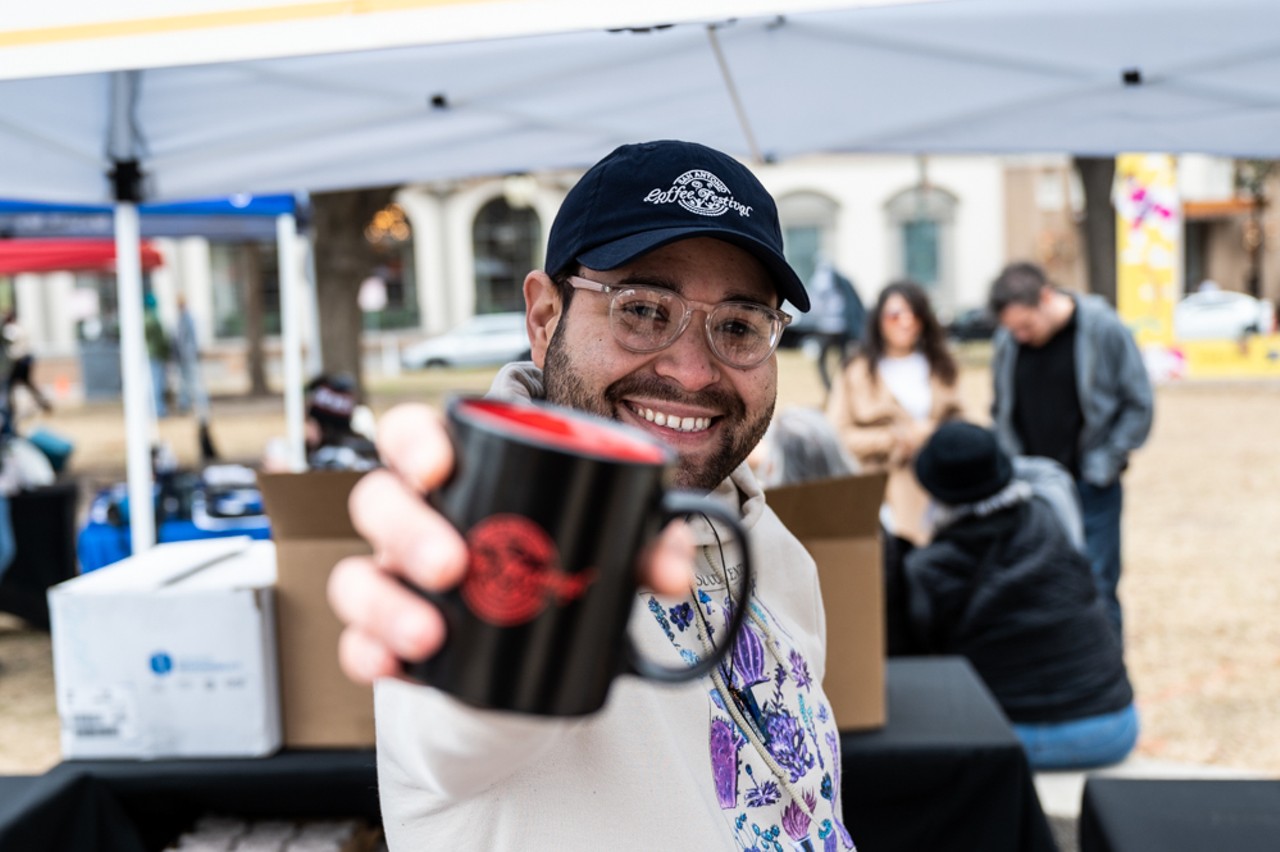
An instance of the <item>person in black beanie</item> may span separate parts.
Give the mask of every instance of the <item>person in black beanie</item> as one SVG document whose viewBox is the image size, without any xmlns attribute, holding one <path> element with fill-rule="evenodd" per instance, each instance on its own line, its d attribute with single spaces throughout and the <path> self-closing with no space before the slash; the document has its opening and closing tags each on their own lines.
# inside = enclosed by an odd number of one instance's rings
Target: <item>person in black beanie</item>
<svg viewBox="0 0 1280 852">
<path fill-rule="evenodd" d="M 905 560 L 911 628 L 924 652 L 967 656 L 1010 719 L 1034 769 L 1081 768 L 1123 761 L 1137 741 L 1138 721 L 1120 643 L 1109 623 L 1105 607 L 1093 584 L 1088 558 L 1073 544 L 1057 513 L 1029 484 L 1015 477 L 1014 465 L 989 429 L 955 420 L 940 427 L 918 454 L 915 464 L 917 479 L 934 500 L 935 535 L 931 543 L 910 553 Z"/>
</svg>

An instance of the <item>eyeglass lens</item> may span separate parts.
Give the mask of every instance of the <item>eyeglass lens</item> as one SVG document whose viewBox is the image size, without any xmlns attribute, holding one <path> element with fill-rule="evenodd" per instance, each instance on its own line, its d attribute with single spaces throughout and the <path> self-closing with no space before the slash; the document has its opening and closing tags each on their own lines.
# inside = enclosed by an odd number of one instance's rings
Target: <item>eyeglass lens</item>
<svg viewBox="0 0 1280 852">
<path fill-rule="evenodd" d="M 676 294 L 656 289 L 634 288 L 620 291 L 615 294 L 610 313 L 613 332 L 621 344 L 636 351 L 655 351 L 671 344 L 687 326 L 691 311 Z M 728 302 L 715 306 L 707 317 L 707 328 L 711 347 L 714 353 L 728 364 L 741 367 L 755 366 L 771 354 L 780 330 L 777 318 L 765 310 L 747 303 Z"/>
</svg>

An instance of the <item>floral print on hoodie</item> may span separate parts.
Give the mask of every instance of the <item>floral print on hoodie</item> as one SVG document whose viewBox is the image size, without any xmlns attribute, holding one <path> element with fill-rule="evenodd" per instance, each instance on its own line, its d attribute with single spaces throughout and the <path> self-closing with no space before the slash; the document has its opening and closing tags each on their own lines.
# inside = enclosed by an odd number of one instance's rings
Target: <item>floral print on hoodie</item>
<svg viewBox="0 0 1280 852">
<path fill-rule="evenodd" d="M 839 736 L 826 700 L 814 700 L 814 682 L 809 665 L 779 622 L 752 598 L 747 620 L 719 670 L 729 695 L 712 684 L 709 689 L 708 751 L 716 799 L 741 849 L 767 852 L 854 850 L 853 842 L 835 807 L 840 784 Z M 707 583 L 705 575 L 692 600 L 666 605 L 650 595 L 647 605 L 659 626 L 686 661 L 695 661 L 725 634 L 735 604 L 724 582 Z M 750 731 L 742 730 L 729 706 L 733 706 Z"/>
</svg>

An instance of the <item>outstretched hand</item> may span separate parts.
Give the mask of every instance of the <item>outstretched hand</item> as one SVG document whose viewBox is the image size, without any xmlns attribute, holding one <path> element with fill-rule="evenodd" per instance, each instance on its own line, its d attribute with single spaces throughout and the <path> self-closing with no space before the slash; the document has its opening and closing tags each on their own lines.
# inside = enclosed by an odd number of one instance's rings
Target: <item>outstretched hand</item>
<svg viewBox="0 0 1280 852">
<path fill-rule="evenodd" d="M 387 467 L 367 474 L 352 490 L 348 507 L 355 528 L 373 547 L 373 556 L 347 557 L 335 565 L 328 584 L 329 603 L 344 625 L 339 648 L 339 662 L 348 676 L 359 683 L 401 674 L 401 660 L 424 660 L 438 651 L 445 641 L 445 622 L 433 604 L 403 585 L 401 579 L 427 591 L 444 591 L 460 583 L 467 569 L 466 543 L 456 529 L 422 499 L 425 493 L 445 483 L 454 468 L 454 453 L 439 412 L 423 404 L 403 404 L 385 413 L 378 426 L 377 447 Z M 660 594 L 679 595 L 689 592 L 695 548 L 690 533 L 682 522 L 671 523 L 640 559 L 641 582 Z"/>
</svg>

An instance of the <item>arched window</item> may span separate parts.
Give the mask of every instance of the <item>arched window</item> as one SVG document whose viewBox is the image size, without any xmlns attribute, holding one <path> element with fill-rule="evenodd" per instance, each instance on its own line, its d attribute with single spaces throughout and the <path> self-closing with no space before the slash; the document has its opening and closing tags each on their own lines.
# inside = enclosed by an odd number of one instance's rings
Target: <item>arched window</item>
<svg viewBox="0 0 1280 852">
<path fill-rule="evenodd" d="M 778 200 L 779 215 L 784 239 L 784 252 L 787 260 L 803 281 L 807 282 L 812 278 L 821 257 L 831 259 L 838 205 L 833 199 L 815 192 L 801 191 L 781 196 Z"/>
<path fill-rule="evenodd" d="M 475 291 L 475 313 L 480 314 L 524 309 L 522 286 L 525 275 L 536 266 L 541 236 L 540 219 L 532 208 L 511 206 L 504 197 L 499 196 L 485 204 L 476 215 L 473 226 L 473 244 Z"/>
<path fill-rule="evenodd" d="M 897 194 L 885 205 L 893 250 L 891 260 L 894 276 L 914 280 L 929 289 L 936 298 L 950 295 L 953 264 L 953 228 L 958 201 L 949 193 L 933 186 L 915 186 Z"/>
</svg>

